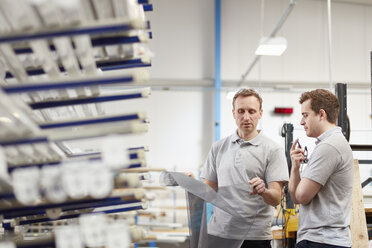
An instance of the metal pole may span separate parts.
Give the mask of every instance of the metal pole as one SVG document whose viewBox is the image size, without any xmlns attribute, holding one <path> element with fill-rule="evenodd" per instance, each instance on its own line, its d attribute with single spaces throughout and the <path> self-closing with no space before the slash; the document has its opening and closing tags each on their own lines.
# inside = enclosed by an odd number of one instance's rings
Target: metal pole
<svg viewBox="0 0 372 248">
<path fill-rule="evenodd" d="M 220 139 L 220 116 L 221 100 L 220 96 L 221 90 L 221 52 L 220 54 L 221 46 L 221 41 L 220 43 L 221 35 L 221 0 L 215 0 L 215 70 L 214 91 L 215 117 L 214 140 L 216 141 Z"/>
<path fill-rule="evenodd" d="M 337 121 L 337 125 L 342 128 L 342 132 L 347 140 L 349 141 L 350 135 L 349 128 L 349 124 L 347 118 L 347 84 L 337 83 L 335 86 L 335 94 L 337 97 L 339 102 L 340 108 L 338 117 Z"/>
<path fill-rule="evenodd" d="M 281 18 L 269 36 L 269 38 L 271 38 L 275 36 L 276 34 L 280 29 L 288 17 L 295 5 L 296 1 L 297 0 L 291 0 L 289 5 L 288 7 L 283 14 Z M 239 88 L 241 86 L 245 78 L 246 78 L 260 58 L 260 55 L 256 55 L 254 59 L 246 71 L 242 76 L 240 81 L 238 84 Z"/>
<path fill-rule="evenodd" d="M 329 66 L 329 87 L 331 91 L 333 90 L 333 86 L 332 69 L 332 41 L 331 16 L 331 0 L 328 0 L 327 3 L 328 22 L 328 42 L 329 50 L 328 48 Z"/>
</svg>

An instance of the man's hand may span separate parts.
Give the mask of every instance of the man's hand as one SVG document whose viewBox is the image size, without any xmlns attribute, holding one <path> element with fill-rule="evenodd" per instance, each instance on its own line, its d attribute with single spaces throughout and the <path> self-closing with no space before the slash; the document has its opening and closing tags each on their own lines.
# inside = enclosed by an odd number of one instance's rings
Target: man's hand
<svg viewBox="0 0 372 248">
<path fill-rule="evenodd" d="M 253 191 L 249 194 L 252 195 L 261 195 L 267 191 L 265 184 L 263 180 L 256 176 L 256 177 L 250 180 L 249 182 L 252 186 L 253 187 Z"/>
<path fill-rule="evenodd" d="M 217 191 L 218 187 L 218 184 L 215 182 L 205 179 L 203 179 L 203 183 L 207 184 L 208 185 L 216 191 Z M 191 172 L 182 172 L 186 175 L 194 179 L 196 179 L 193 173 Z"/>
<path fill-rule="evenodd" d="M 191 172 L 184 172 L 184 174 L 195 179 L 195 177 L 193 173 Z"/>
<path fill-rule="evenodd" d="M 301 163 L 301 162 L 305 160 L 304 153 L 303 149 L 302 151 L 300 144 L 296 149 L 296 145 L 299 144 L 298 141 L 299 139 L 297 138 L 293 143 L 291 148 L 290 151 L 290 155 L 293 169 L 295 169 L 299 170 Z"/>
<path fill-rule="evenodd" d="M 256 177 L 250 180 L 249 182 L 253 189 L 253 191 L 249 194 L 252 195 L 260 195 L 263 199 L 266 204 L 276 207 L 280 202 L 281 196 L 281 191 L 283 186 L 283 182 L 281 182 L 273 181 L 268 183 L 268 188 L 266 188 L 265 182 L 260 178 L 256 176 Z"/>
</svg>

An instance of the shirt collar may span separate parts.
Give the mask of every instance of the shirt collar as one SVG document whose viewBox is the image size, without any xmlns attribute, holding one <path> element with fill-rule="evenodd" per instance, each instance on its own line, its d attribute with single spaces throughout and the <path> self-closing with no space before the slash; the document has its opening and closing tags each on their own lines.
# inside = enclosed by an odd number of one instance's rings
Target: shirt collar
<svg viewBox="0 0 372 248">
<path fill-rule="evenodd" d="M 238 134 L 237 135 L 238 130 L 232 134 L 232 142 L 234 143 L 238 143 L 240 145 L 253 145 L 257 146 L 262 142 L 260 142 L 262 134 L 261 130 L 258 130 L 258 135 L 252 139 L 247 141 L 245 141 L 241 138 L 240 138 Z"/>
<path fill-rule="evenodd" d="M 321 135 L 317 137 L 317 139 L 315 143 L 317 144 L 324 140 L 330 136 L 335 133 L 342 133 L 342 131 L 341 127 L 337 126 L 335 127 L 334 127 L 321 134 Z"/>
</svg>

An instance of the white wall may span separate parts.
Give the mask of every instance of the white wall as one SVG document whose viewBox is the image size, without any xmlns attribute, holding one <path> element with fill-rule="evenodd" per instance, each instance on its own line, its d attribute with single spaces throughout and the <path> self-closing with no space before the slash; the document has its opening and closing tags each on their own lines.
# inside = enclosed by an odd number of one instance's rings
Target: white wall
<svg viewBox="0 0 372 248">
<path fill-rule="evenodd" d="M 328 55 L 328 44 L 327 1 L 313 0 L 298 0 L 293 10 L 278 35 L 286 38 L 288 42 L 288 48 L 281 57 L 262 57 L 262 80 L 267 81 L 290 82 L 302 81 L 307 82 L 327 82 L 329 78 Z M 232 0 L 234 1 L 223 1 L 222 50 L 222 65 L 223 79 L 236 80 L 246 70 L 253 59 L 255 50 L 262 31 L 264 36 L 268 36 L 289 4 L 289 0 L 265 0 L 264 17 L 264 22 L 261 24 L 260 15 L 260 1 Z M 332 2 L 332 48 L 333 76 L 335 82 L 370 82 L 369 53 L 372 49 L 372 6 Z M 248 79 L 258 79 L 257 68 L 249 75 Z M 261 31 L 260 25 L 264 26 Z"/>
<path fill-rule="evenodd" d="M 213 71 L 214 59 L 213 55 L 214 43 L 214 0 L 153 0 L 154 9 L 153 13 L 149 13 L 153 34 L 150 46 L 156 55 L 153 59 L 151 74 L 153 79 L 206 79 L 214 77 Z M 262 57 L 261 77 L 263 81 L 297 83 L 295 82 L 323 83 L 329 80 L 328 56 L 327 13 L 327 2 L 320 0 L 297 0 L 292 12 L 277 35 L 286 37 L 288 41 L 288 48 L 281 57 Z M 254 53 L 261 35 L 269 35 L 289 4 L 290 0 L 265 0 L 264 15 L 264 21 L 261 23 L 261 0 L 222 0 L 221 33 L 222 79 L 237 81 L 246 70 L 254 57 Z M 370 57 L 369 53 L 372 49 L 372 5 L 362 5 L 332 1 L 332 46 L 333 76 L 334 82 L 353 83 L 370 83 Z M 257 65 L 246 79 L 251 80 L 259 80 Z"/>
<path fill-rule="evenodd" d="M 161 167 L 169 169 L 196 171 L 204 161 L 213 140 L 214 124 L 213 84 L 214 48 L 214 0 L 153 0 L 154 11 L 149 14 L 153 39 L 148 43 L 155 56 L 152 61 L 150 86 L 155 81 L 162 86 L 153 87 L 152 94 L 149 99 L 110 103 L 104 105 L 107 112 L 112 114 L 138 110 L 146 111 L 150 120 L 150 131 L 141 138 L 128 138 L 134 144 L 150 145 L 150 151 L 147 157 L 149 167 Z M 312 89 L 312 84 L 328 86 L 328 67 L 326 1 L 314 0 L 298 0 L 294 10 L 278 35 L 286 36 L 289 47 L 282 57 L 262 58 L 261 68 L 262 88 L 256 88 L 262 92 L 264 113 L 260 126 L 264 133 L 283 145 L 284 139 L 279 135 L 280 129 L 285 122 L 293 123 L 295 128 L 294 137 L 300 137 L 303 144 L 311 148 L 314 140 L 306 137 L 299 123 L 301 115 L 298 100 L 302 91 Z M 372 144 L 372 126 L 370 117 L 371 109 L 369 51 L 372 50 L 372 5 L 356 5 L 333 2 L 333 68 L 335 82 L 346 82 L 352 89 L 354 83 L 365 83 L 365 87 L 358 90 L 348 89 L 348 112 L 351 123 L 351 143 Z M 260 36 L 260 0 L 222 0 L 222 78 L 224 83 L 230 80 L 237 81 L 253 59 L 253 54 Z M 265 20 L 263 24 L 263 34 L 269 34 L 289 4 L 289 0 L 265 0 Z M 230 134 L 236 129 L 231 112 L 231 99 L 226 99 L 227 87 L 221 92 L 221 138 Z M 294 113 L 290 116 L 278 116 L 271 113 L 275 106 L 289 106 L 294 108 Z M 291 90 L 278 90 L 264 86 L 268 81 L 276 83 L 294 84 Z M 256 81 L 259 77 L 257 67 L 249 75 L 249 80 Z M 296 88 L 296 82 L 308 82 L 308 88 Z M 175 87 L 181 80 L 183 87 Z"/>
<path fill-rule="evenodd" d="M 156 54 L 152 60 L 151 75 L 153 79 L 159 78 L 176 79 L 196 79 L 211 78 L 213 68 L 214 34 L 213 23 L 214 13 L 213 8 L 214 4 L 214 0 L 153 0 L 154 11 L 146 13 L 151 22 L 151 30 L 153 34 L 153 38 L 149 43 L 151 50 Z"/>
<path fill-rule="evenodd" d="M 161 132 L 162 137 L 172 137 L 181 135 L 184 145 L 189 149 L 187 153 L 176 153 L 178 157 L 183 157 L 191 163 L 201 164 L 206 155 L 205 148 L 210 146 L 212 140 L 214 104 L 211 89 L 205 86 L 205 80 L 210 80 L 209 87 L 213 87 L 214 13 L 214 0 L 200 0 L 153 0 L 154 10 L 150 17 L 154 37 L 149 44 L 156 56 L 152 59 L 151 80 L 164 85 L 172 90 L 161 93 L 162 87 L 157 87 L 153 96 L 160 94 L 165 98 L 158 98 L 153 101 L 172 101 L 172 108 L 178 105 L 200 122 L 193 127 L 193 135 L 206 134 L 201 130 L 210 130 L 208 137 L 190 138 L 190 132 L 179 133 L 171 127 L 167 131 L 154 126 L 153 132 Z M 300 107 L 297 101 L 302 91 L 312 89 L 312 85 L 329 88 L 327 2 L 320 0 L 298 0 L 292 12 L 277 35 L 286 37 L 289 46 L 281 57 L 261 57 L 260 74 L 258 64 L 248 76 L 248 82 L 256 82 L 261 78 L 262 87 L 257 89 L 262 91 L 264 113 L 260 126 L 264 132 L 279 143 L 283 143 L 283 138 L 278 135 L 283 122 L 293 123 L 295 128 L 295 137 L 299 136 L 311 148 L 313 140 L 306 138 L 300 123 Z M 372 142 L 370 111 L 371 100 L 370 91 L 370 52 L 372 48 L 372 5 L 363 5 L 332 1 L 332 41 L 333 83 L 341 82 L 348 84 L 348 112 L 352 128 L 351 143 L 367 144 Z M 264 0 L 264 21 L 261 23 L 261 0 L 222 0 L 221 33 L 221 74 L 224 85 L 235 85 L 254 58 L 254 53 L 261 34 L 269 35 L 289 4 L 290 0 Z M 231 100 L 226 99 L 227 88 L 221 92 L 221 137 L 227 136 L 236 129 L 231 113 Z M 294 115 L 287 117 L 276 116 L 270 113 L 277 106 L 294 106 Z M 163 113 L 169 112 L 164 109 L 160 116 L 154 116 L 154 120 L 160 118 L 164 125 L 178 127 L 183 124 L 180 117 L 165 119 Z M 268 82 L 272 84 L 293 84 L 293 89 L 281 91 L 265 87 Z M 174 162 L 160 155 L 156 155 L 157 161 L 163 161 L 171 167 Z M 183 89 L 182 94 L 173 86 L 182 81 Z M 184 104 L 188 95 L 196 98 L 187 105 Z M 200 147 L 199 141 L 204 142 L 202 152 L 191 151 Z M 307 88 L 297 88 L 297 83 L 307 83 Z M 202 100 L 198 97 L 206 97 L 201 110 L 199 105 Z M 360 89 L 351 89 L 357 84 L 365 86 Z M 153 141 L 156 147 L 158 142 L 154 135 Z M 192 158 L 191 154 L 195 154 L 196 158 Z M 199 83 L 201 87 L 194 87 Z M 158 152 L 163 153 L 160 147 Z M 253 87 L 245 84 L 243 86 Z"/>
</svg>

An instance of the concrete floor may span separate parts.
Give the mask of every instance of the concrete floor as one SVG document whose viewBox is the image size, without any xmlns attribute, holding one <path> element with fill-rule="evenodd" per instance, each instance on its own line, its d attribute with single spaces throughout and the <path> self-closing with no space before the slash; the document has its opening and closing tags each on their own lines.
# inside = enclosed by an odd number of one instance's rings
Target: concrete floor
<svg viewBox="0 0 372 248">
<path fill-rule="evenodd" d="M 156 242 L 156 247 L 161 248 L 190 248 L 189 244 L 189 240 L 187 239 L 185 242 L 181 243 L 168 243 Z M 149 246 L 149 243 L 145 243 L 138 245 L 138 248 L 142 248 L 155 247 L 153 246 Z"/>
</svg>

